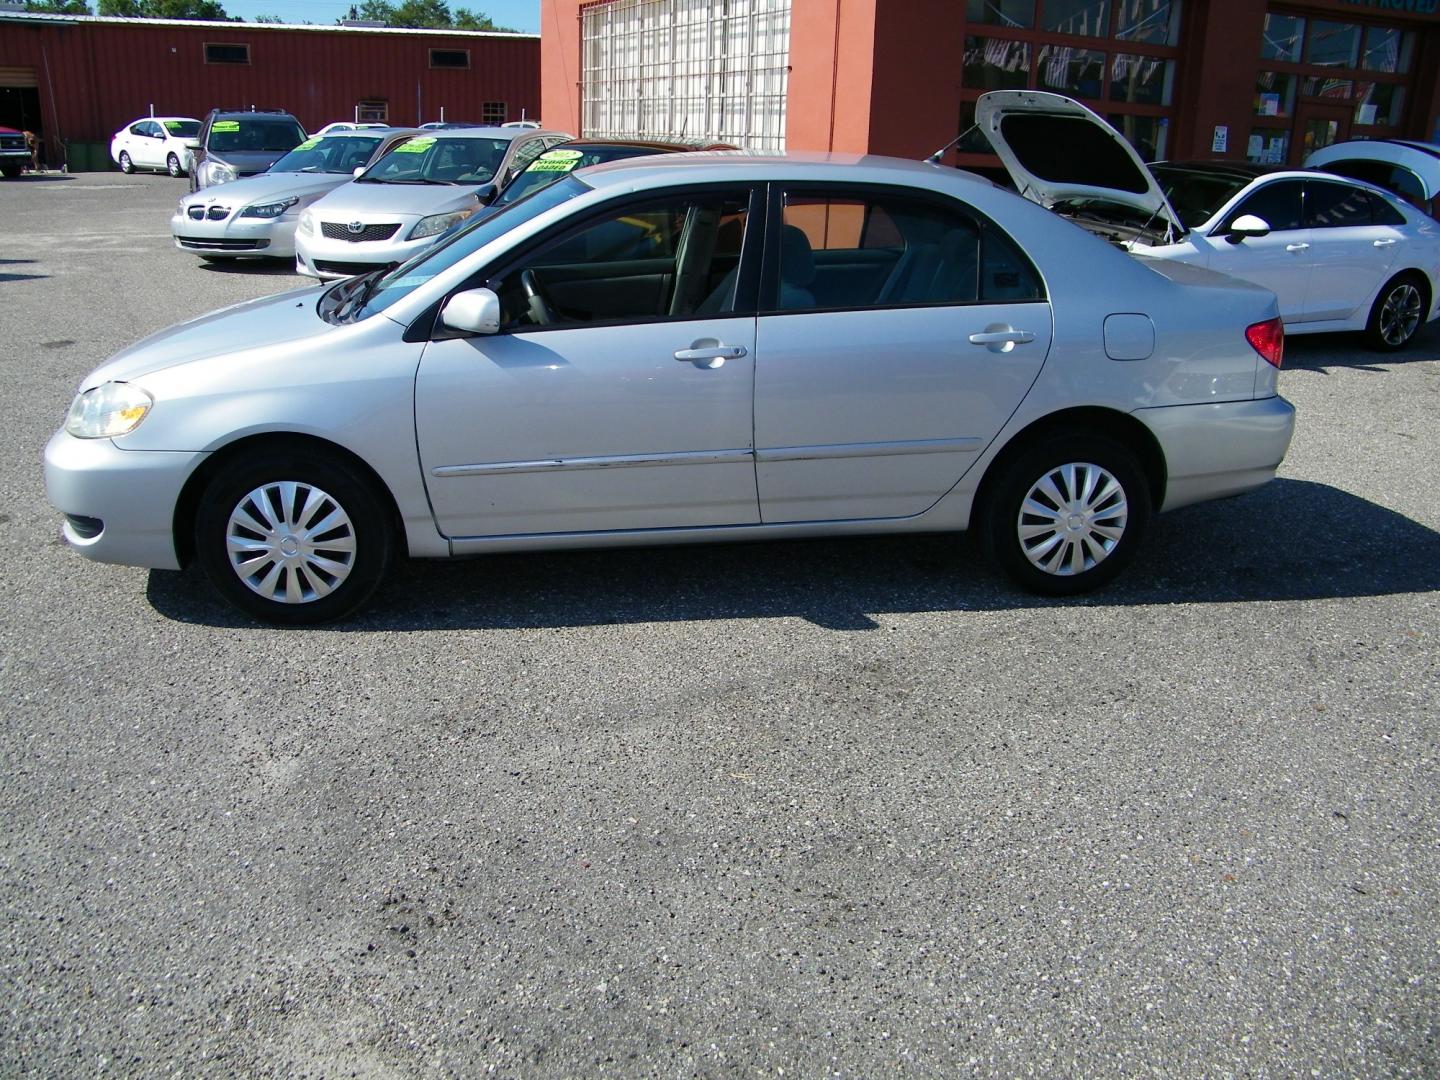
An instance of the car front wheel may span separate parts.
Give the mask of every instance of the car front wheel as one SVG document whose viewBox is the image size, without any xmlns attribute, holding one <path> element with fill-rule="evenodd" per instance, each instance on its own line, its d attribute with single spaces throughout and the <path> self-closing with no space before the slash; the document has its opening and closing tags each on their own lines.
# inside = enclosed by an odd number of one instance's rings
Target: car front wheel
<svg viewBox="0 0 1440 1080">
<path fill-rule="evenodd" d="M 1404 348 L 1414 337 L 1423 323 L 1425 315 L 1425 299 L 1423 286 L 1415 276 L 1406 274 L 1396 277 L 1383 287 L 1374 304 L 1367 325 L 1366 332 L 1368 343 L 1378 351 L 1394 351 Z"/>
<path fill-rule="evenodd" d="M 1152 509 L 1147 479 L 1131 451 L 1106 437 L 1077 434 L 1055 436 L 1025 450 L 1004 465 L 995 482 L 982 525 L 985 548 L 1012 579 L 1029 591 L 1049 595 L 1071 595 L 1091 590 L 1113 579 L 1132 559 L 1148 527 Z"/>
<path fill-rule="evenodd" d="M 394 538 L 385 505 L 370 482 L 341 460 L 309 451 L 234 461 L 212 480 L 202 497 L 196 522 L 196 555 L 212 583 L 228 602 L 260 621 L 285 625 L 313 624 L 341 618 L 359 609 L 376 590 L 393 560 Z"/>
<path fill-rule="evenodd" d="M 120 168 L 123 173 L 129 174 L 134 172 L 134 167 L 133 162 L 127 151 L 121 151 L 118 158 L 118 163 Z"/>
</svg>

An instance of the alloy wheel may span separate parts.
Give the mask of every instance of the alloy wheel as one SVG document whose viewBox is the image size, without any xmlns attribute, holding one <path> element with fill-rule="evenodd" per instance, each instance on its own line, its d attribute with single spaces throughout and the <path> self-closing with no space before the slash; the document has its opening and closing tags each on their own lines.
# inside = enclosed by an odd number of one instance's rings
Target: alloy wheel
<svg viewBox="0 0 1440 1080">
<path fill-rule="evenodd" d="M 1415 332 L 1420 322 L 1422 311 L 1422 298 L 1419 290 L 1410 282 L 1402 282 L 1392 289 L 1386 297 L 1379 316 L 1379 334 L 1386 344 L 1397 347 L 1406 343 Z"/>
</svg>

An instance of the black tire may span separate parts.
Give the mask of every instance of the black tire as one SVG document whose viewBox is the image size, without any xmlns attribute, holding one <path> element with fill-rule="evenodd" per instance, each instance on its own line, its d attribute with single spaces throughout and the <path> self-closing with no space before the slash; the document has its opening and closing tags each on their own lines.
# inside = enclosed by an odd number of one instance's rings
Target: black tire
<svg viewBox="0 0 1440 1080">
<path fill-rule="evenodd" d="M 7 179 L 12 179 L 20 177 L 23 171 L 23 166 L 17 165 L 8 165 L 0 166 L 0 175 L 2 175 Z"/>
<path fill-rule="evenodd" d="M 184 171 L 181 167 L 179 157 L 174 153 L 170 153 L 167 158 L 167 172 L 171 177 L 178 178 L 185 175 Z"/>
<path fill-rule="evenodd" d="M 261 622 L 292 626 L 334 621 L 355 612 L 373 595 L 394 560 L 395 539 L 385 503 L 370 481 L 341 459 L 309 449 L 288 453 L 271 452 L 230 463 L 211 481 L 202 496 L 195 522 L 195 553 L 208 578 L 227 602 Z M 238 553 L 233 564 L 228 542 L 233 539 L 252 548 L 253 558 Z M 258 530 L 244 526 L 243 517 L 265 528 Z"/>
<path fill-rule="evenodd" d="M 132 160 L 127 151 L 121 151 L 118 157 L 119 166 L 122 172 L 126 174 L 130 174 L 134 172 L 135 168 Z"/>
<path fill-rule="evenodd" d="M 1133 558 L 1147 532 L 1153 510 L 1146 475 L 1133 454 L 1121 444 L 1102 436 L 1074 432 L 1052 434 L 1002 464 L 981 514 L 981 539 L 987 554 L 1023 589 L 1045 595 L 1073 595 L 1094 589 L 1114 579 Z M 1038 513 L 1021 513 L 1032 492 L 1045 482 L 1056 495 L 1080 497 L 1058 501 L 1050 495 L 1036 491 L 1036 505 L 1054 511 L 1054 520 Z M 1068 520 L 1061 517 L 1065 506 L 1075 507 Z M 1112 480 L 1119 492 L 1107 490 Z M 1077 568 L 1074 553 L 1080 551 Z"/>
<path fill-rule="evenodd" d="M 1370 314 L 1365 332 L 1367 344 L 1376 351 L 1389 352 L 1401 350 L 1412 341 L 1425 321 L 1428 303 L 1427 288 L 1423 278 L 1410 272 L 1400 274 L 1388 281 L 1378 294 Z"/>
</svg>

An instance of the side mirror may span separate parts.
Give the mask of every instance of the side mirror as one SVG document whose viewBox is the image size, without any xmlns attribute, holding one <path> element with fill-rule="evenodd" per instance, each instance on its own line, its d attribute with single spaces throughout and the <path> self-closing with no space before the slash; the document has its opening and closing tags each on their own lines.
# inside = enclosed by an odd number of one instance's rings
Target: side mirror
<svg viewBox="0 0 1440 1080">
<path fill-rule="evenodd" d="M 201 149 L 201 143 L 197 140 L 188 140 L 183 144 L 187 149 L 194 150 Z"/>
<path fill-rule="evenodd" d="M 497 190 L 497 184 L 490 182 L 476 189 L 475 194 L 478 203 L 482 206 L 487 205 L 491 202 L 495 195 Z"/>
<path fill-rule="evenodd" d="M 1246 214 L 1234 219 L 1226 233 L 1226 240 L 1232 244 L 1238 244 L 1248 237 L 1264 237 L 1271 231 L 1269 224 L 1263 219 L 1253 214 Z"/>
<path fill-rule="evenodd" d="M 495 292 L 487 288 L 478 288 L 459 292 L 451 297 L 440 313 L 440 323 L 451 329 L 477 335 L 488 335 L 498 333 L 500 328 L 500 300 Z"/>
<path fill-rule="evenodd" d="M 365 166 L 359 166 L 354 169 L 352 174 L 354 178 L 360 177 L 365 171 Z"/>
</svg>

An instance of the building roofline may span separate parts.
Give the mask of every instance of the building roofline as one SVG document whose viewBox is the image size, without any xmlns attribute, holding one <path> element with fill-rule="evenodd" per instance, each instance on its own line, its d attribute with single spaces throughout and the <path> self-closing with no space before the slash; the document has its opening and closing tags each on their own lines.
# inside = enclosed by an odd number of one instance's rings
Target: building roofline
<svg viewBox="0 0 1440 1080">
<path fill-rule="evenodd" d="M 57 14 L 24 11 L 16 12 L 0 10 L 0 21 L 36 25 L 73 26 L 87 24 L 184 28 L 227 29 L 231 31 L 296 31 L 364 34 L 415 35 L 513 40 L 541 40 L 538 33 L 517 33 L 452 29 L 427 29 L 279 23 L 259 23 L 242 21 L 135 18 Z"/>
</svg>

